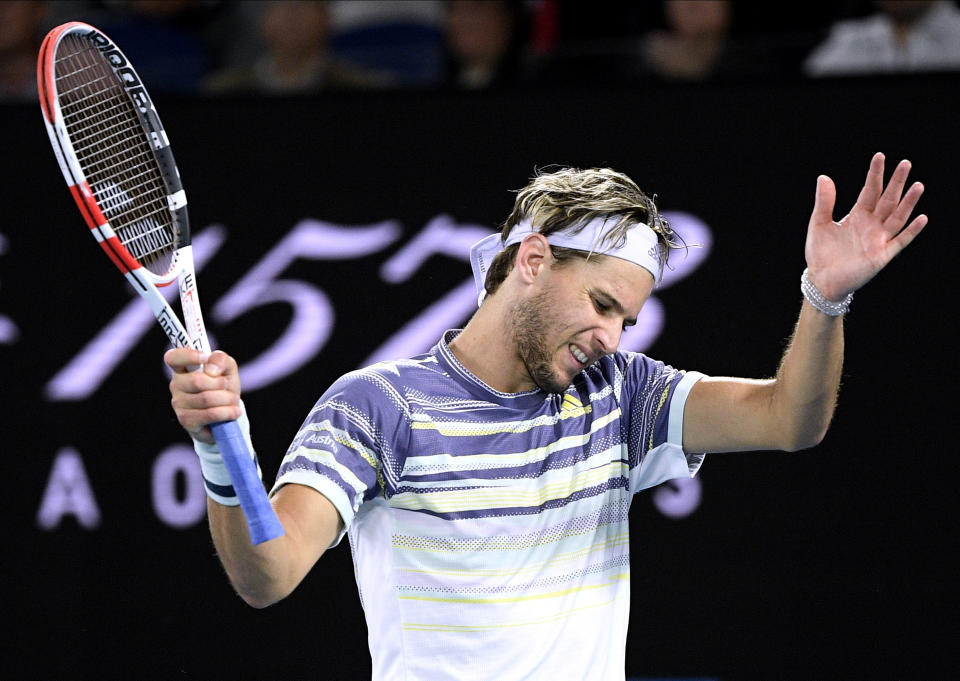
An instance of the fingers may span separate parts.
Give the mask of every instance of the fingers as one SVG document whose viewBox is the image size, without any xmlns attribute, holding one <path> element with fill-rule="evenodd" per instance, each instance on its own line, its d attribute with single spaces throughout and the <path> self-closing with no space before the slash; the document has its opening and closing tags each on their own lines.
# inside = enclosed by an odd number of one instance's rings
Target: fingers
<svg viewBox="0 0 960 681">
<path fill-rule="evenodd" d="M 915 182 L 908 190 L 901 202 L 900 200 L 893 210 L 886 218 L 884 224 L 885 228 L 891 233 L 895 234 L 900 230 L 907 221 L 912 213 L 925 189 L 923 184 L 919 182 Z"/>
<path fill-rule="evenodd" d="M 213 442 L 207 426 L 213 423 L 238 419 L 241 414 L 240 403 L 240 383 L 236 361 L 225 353 L 218 351 L 206 355 L 192 348 L 178 348 L 165 353 L 164 360 L 174 372 L 170 382 L 171 403 L 181 425 L 195 438 L 204 441 Z M 197 370 L 202 364 L 202 371 Z"/>
<path fill-rule="evenodd" d="M 817 183 L 814 207 L 811 220 L 814 224 L 821 224 L 833 221 L 833 212 L 836 199 L 836 189 L 832 179 L 822 174 L 817 180 Z"/>
<path fill-rule="evenodd" d="M 857 204 L 871 211 L 875 208 L 883 190 L 883 181 L 885 158 L 884 154 L 878 152 L 872 157 L 865 183 L 857 200 Z"/>
<path fill-rule="evenodd" d="M 887 247 L 889 256 L 891 259 L 908 246 L 927 224 L 928 220 L 927 215 L 919 215 L 912 222 L 895 237 L 889 241 Z"/>
<path fill-rule="evenodd" d="M 874 211 L 880 218 L 884 220 L 891 215 L 900 203 L 902 193 L 908 177 L 911 167 L 911 163 L 906 160 L 902 160 L 896 167 L 887 186 L 874 207 Z"/>
<path fill-rule="evenodd" d="M 170 382 L 171 390 L 191 394 L 196 394 L 209 391 L 235 391 L 233 384 L 228 377 L 220 376 L 211 376 L 205 372 L 194 371 L 185 373 L 175 373 L 172 377 Z"/>
<path fill-rule="evenodd" d="M 172 350 L 165 354 L 165 359 L 174 371 L 170 383 L 171 393 L 182 393 L 193 395 L 201 393 L 223 391 L 231 393 L 238 399 L 241 391 L 236 361 L 224 352 L 217 351 L 205 357 L 195 350 L 184 351 Z M 196 370 L 201 359 L 205 359 L 200 372 Z"/>
<path fill-rule="evenodd" d="M 210 424 L 238 419 L 241 415 L 240 398 L 238 393 L 226 387 L 214 387 L 208 382 L 215 380 L 222 386 L 226 386 L 226 378 L 212 379 L 197 371 L 196 373 L 175 375 L 170 385 L 171 397 L 171 404 L 179 422 L 193 438 L 212 443 L 212 436 L 207 428 Z"/>
<path fill-rule="evenodd" d="M 172 369 L 174 373 L 183 373 L 195 370 L 199 366 L 209 357 L 194 348 L 184 348 L 175 348 L 167 351 L 164 356 L 164 362 Z"/>
<path fill-rule="evenodd" d="M 174 394 L 171 400 L 172 405 L 180 423 L 191 432 L 217 422 L 235 420 L 241 416 L 240 400 L 236 394 L 229 391 L 205 391 L 200 393 L 192 394 L 182 392 Z"/>
<path fill-rule="evenodd" d="M 229 355 L 219 350 L 206 354 L 192 348 L 176 348 L 167 351 L 164 356 L 164 361 L 173 371 L 175 375 L 194 372 L 202 366 L 204 373 L 210 376 L 236 376 L 238 371 L 236 361 Z"/>
</svg>

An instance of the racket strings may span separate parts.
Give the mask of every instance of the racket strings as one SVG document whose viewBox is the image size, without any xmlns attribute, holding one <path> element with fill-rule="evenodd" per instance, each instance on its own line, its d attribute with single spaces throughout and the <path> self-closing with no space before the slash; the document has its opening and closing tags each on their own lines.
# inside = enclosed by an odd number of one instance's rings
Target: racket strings
<svg viewBox="0 0 960 681">
<path fill-rule="evenodd" d="M 64 122 L 83 172 L 101 210 L 130 254 L 152 273 L 163 274 L 170 269 L 176 240 L 176 228 L 168 203 L 166 190 L 158 164 L 133 103 L 119 78 L 96 47 L 80 36 L 68 35 L 59 44 L 55 66 L 58 97 Z"/>
</svg>

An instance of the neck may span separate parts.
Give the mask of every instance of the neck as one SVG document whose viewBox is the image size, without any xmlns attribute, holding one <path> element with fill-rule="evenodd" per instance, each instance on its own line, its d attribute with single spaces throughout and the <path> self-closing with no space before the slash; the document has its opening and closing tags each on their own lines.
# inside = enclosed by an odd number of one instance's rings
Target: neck
<svg viewBox="0 0 960 681">
<path fill-rule="evenodd" d="M 533 389 L 535 385 L 527 373 L 514 345 L 512 330 L 509 325 L 510 313 L 502 297 L 490 296 L 486 300 L 464 329 L 450 345 L 450 349 L 463 366 L 482 381 L 495 390 L 506 393 L 524 392 Z"/>
</svg>

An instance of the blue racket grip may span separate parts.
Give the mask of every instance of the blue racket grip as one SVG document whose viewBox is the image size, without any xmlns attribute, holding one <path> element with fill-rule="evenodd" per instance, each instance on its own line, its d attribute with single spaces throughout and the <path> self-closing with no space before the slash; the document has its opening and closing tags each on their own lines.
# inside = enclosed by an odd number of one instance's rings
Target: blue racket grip
<svg viewBox="0 0 960 681">
<path fill-rule="evenodd" d="M 249 451 L 237 420 L 211 424 L 211 429 L 218 446 L 235 492 L 245 516 L 252 543 L 256 545 L 283 535 L 284 529 L 268 499 L 263 485 L 257 473 L 257 466 Z"/>
</svg>

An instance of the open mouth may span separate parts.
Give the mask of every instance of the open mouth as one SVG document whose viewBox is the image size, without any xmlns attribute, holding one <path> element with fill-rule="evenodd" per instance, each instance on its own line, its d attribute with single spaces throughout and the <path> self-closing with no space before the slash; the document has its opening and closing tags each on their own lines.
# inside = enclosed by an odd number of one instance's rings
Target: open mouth
<svg viewBox="0 0 960 681">
<path fill-rule="evenodd" d="M 576 360 L 583 366 L 589 365 L 590 358 L 577 347 L 571 343 L 568 347 L 571 353 Z"/>
</svg>

